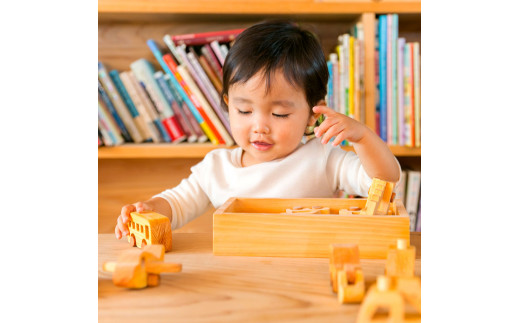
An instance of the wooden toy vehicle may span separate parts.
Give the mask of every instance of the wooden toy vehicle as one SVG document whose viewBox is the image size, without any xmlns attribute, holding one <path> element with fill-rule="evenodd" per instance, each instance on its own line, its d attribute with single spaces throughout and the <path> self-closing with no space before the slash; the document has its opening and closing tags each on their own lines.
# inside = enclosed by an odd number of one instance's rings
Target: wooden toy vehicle
<svg viewBox="0 0 520 323">
<path fill-rule="evenodd" d="M 147 245 L 158 244 L 164 245 L 166 253 L 172 249 L 172 233 L 170 221 L 167 217 L 158 213 L 146 211 L 148 212 L 133 212 L 130 214 L 131 218 L 128 224 L 129 231 L 128 240 L 131 245 L 140 248 L 142 248 Z"/>
<path fill-rule="evenodd" d="M 163 245 L 148 245 L 140 249 L 130 249 L 121 254 L 117 262 L 105 262 L 102 268 L 106 271 L 113 272 L 113 281 L 116 286 L 137 289 L 143 288 L 149 286 L 157 286 L 161 280 L 159 274 L 162 272 L 180 272 L 183 265 L 174 263 L 164 263 L 164 257 L 165 249 Z"/>
</svg>

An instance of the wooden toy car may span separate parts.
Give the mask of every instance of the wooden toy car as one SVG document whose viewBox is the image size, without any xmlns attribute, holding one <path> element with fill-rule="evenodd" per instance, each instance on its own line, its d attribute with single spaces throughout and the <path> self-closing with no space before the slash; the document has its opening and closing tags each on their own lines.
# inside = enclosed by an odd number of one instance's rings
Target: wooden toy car
<svg viewBox="0 0 520 323">
<path fill-rule="evenodd" d="M 167 217 L 158 213 L 146 211 L 148 212 L 133 212 L 130 214 L 131 218 L 128 224 L 129 231 L 128 240 L 131 245 L 140 248 L 142 248 L 147 245 L 158 244 L 164 245 L 166 253 L 172 249 L 172 233 L 170 221 Z"/>
</svg>

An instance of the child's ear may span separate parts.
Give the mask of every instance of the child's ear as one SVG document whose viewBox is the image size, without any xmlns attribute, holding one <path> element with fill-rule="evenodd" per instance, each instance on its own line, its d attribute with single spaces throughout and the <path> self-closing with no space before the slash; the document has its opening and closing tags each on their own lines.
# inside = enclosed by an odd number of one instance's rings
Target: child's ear
<svg viewBox="0 0 520 323">
<path fill-rule="evenodd" d="M 321 114 L 319 113 L 315 113 L 311 111 L 311 116 L 310 116 L 308 125 L 310 126 L 314 126 L 316 123 Z M 314 106 L 325 106 L 327 105 L 325 100 L 321 100 Z"/>
<path fill-rule="evenodd" d="M 229 103 L 227 94 L 223 94 L 223 99 L 226 105 L 229 106 Z"/>
</svg>

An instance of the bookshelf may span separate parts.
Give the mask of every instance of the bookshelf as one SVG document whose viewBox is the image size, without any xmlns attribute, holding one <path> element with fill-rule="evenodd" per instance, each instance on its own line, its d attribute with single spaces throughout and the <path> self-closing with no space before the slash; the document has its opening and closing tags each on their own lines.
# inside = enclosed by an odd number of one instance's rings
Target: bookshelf
<svg viewBox="0 0 520 323">
<path fill-rule="evenodd" d="M 292 19 L 318 35 L 326 56 L 332 51 L 337 42 L 337 36 L 345 32 L 358 21 L 362 22 L 365 29 L 365 68 L 366 106 L 365 117 L 370 128 L 375 129 L 375 54 L 374 47 L 376 14 L 396 13 L 400 16 L 399 33 L 410 41 L 420 41 L 421 11 L 421 2 L 416 0 L 389 1 L 383 0 L 265 0 L 244 1 L 234 0 L 225 1 L 199 0 L 186 1 L 138 0 L 131 1 L 115 0 L 99 0 L 98 5 L 98 58 L 111 69 L 129 70 L 130 63 L 140 58 L 144 58 L 154 63 L 156 69 L 160 68 L 146 44 L 147 39 L 152 38 L 160 42 L 165 34 L 179 34 L 245 28 L 266 18 Z M 114 147 L 99 147 L 98 152 L 98 206 L 99 218 L 107 219 L 106 226 L 101 220 L 98 229 L 100 233 L 113 232 L 113 226 L 122 205 L 148 198 L 166 188 L 175 186 L 190 173 L 190 167 L 197 163 L 211 150 L 224 147 L 210 144 L 182 144 L 177 145 L 165 144 L 126 144 Z M 390 146 L 392 151 L 404 167 L 420 169 L 421 147 Z M 207 220 L 194 220 L 205 225 L 211 225 L 208 214 L 201 216 Z M 347 151 L 353 148 L 345 147 Z"/>
</svg>

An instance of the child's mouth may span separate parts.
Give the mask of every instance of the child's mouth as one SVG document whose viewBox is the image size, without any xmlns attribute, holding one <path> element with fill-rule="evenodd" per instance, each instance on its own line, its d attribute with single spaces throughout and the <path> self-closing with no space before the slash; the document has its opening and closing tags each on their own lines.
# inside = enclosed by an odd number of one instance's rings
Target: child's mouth
<svg viewBox="0 0 520 323">
<path fill-rule="evenodd" d="M 255 141 L 251 143 L 253 147 L 261 151 L 265 151 L 269 149 L 274 145 L 269 143 L 259 141 Z"/>
</svg>

